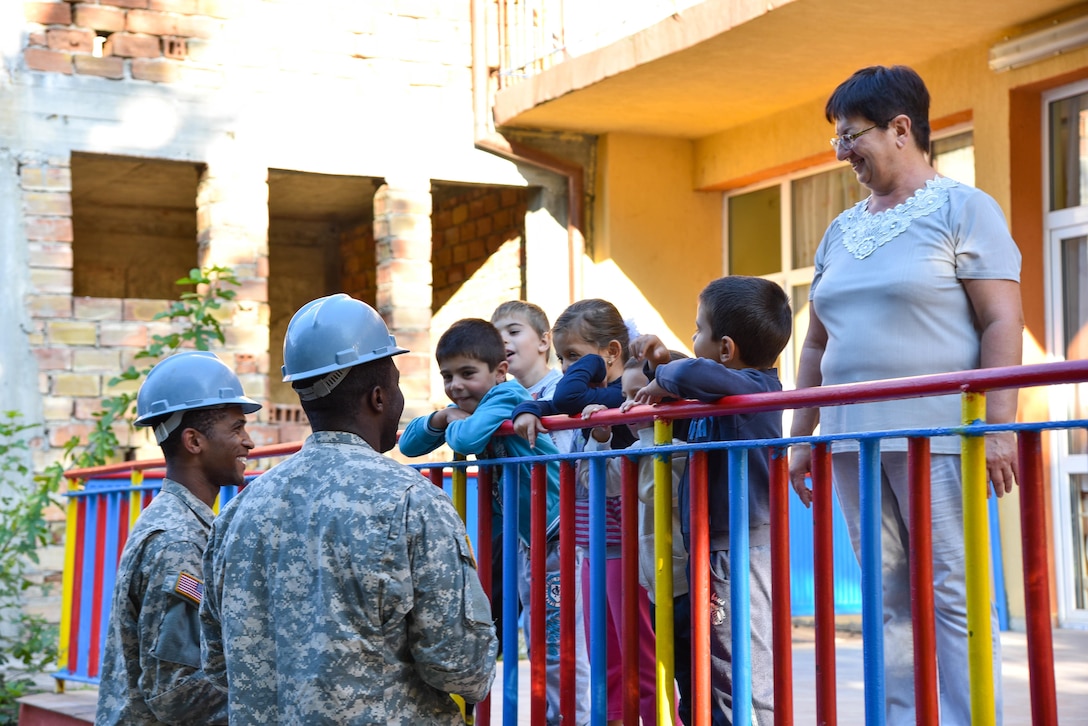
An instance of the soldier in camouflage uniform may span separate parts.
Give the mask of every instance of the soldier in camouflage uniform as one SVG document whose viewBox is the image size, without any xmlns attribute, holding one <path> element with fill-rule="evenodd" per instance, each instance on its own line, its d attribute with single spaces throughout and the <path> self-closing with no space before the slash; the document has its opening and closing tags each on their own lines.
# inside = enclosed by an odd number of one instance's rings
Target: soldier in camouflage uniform
<svg viewBox="0 0 1088 726">
<path fill-rule="evenodd" d="M 160 491 L 135 524 L 124 547 L 113 596 L 96 715 L 97 725 L 184 724 L 226 724 L 226 697 L 208 681 L 201 669 L 198 610 L 203 587 L 202 557 L 214 515 L 211 508 L 221 486 L 242 484 L 247 454 L 254 445 L 245 428 L 246 416 L 261 406 L 245 396 L 237 376 L 211 352 L 190 352 L 173 355 L 154 367 L 137 395 L 137 426 L 153 426 L 166 460 L 166 477 Z"/>
<path fill-rule="evenodd" d="M 314 431 L 298 454 L 264 474 L 227 506 L 214 526 L 205 559 L 208 587 L 202 609 L 205 669 L 220 686 L 228 686 L 231 724 L 462 724 L 452 693 L 473 704 L 487 696 L 494 677 L 497 640 L 465 530 L 447 495 L 417 472 L 381 455 L 393 447 L 404 401 L 392 356 L 403 353 L 374 309 L 341 293 L 313 301 L 297 312 L 288 327 L 284 350 L 284 379 L 293 383 Z"/>
</svg>

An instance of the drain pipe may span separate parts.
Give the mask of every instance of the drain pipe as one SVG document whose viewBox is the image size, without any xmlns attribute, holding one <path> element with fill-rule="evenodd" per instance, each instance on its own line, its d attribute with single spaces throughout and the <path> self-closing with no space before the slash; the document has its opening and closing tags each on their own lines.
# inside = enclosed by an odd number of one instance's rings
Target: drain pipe
<svg viewBox="0 0 1088 726">
<path fill-rule="evenodd" d="M 583 166 L 553 156 L 521 142 L 509 140 L 497 132 L 490 132 L 487 121 L 488 107 L 488 69 L 486 61 L 486 19 L 485 0 L 471 0 L 472 56 L 472 97 L 474 120 L 475 147 L 517 163 L 527 164 L 565 177 L 567 181 L 568 205 L 567 237 L 568 245 L 568 300 L 573 303 L 579 296 L 577 269 L 585 247 L 583 234 L 585 214 L 584 171 Z"/>
</svg>

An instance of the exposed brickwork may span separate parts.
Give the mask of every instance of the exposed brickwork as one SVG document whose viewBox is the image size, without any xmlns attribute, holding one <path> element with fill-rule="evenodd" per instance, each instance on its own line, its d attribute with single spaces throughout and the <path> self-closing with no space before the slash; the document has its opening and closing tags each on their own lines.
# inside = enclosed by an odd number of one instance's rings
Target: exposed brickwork
<svg viewBox="0 0 1088 726">
<path fill-rule="evenodd" d="M 421 185 L 411 188 L 382 186 L 374 196 L 374 234 L 376 245 L 376 306 L 400 344 L 412 352 L 399 356 L 398 364 L 402 369 L 425 370 L 430 365 L 431 289 L 431 268 L 429 251 L 431 235 L 430 213 L 432 205 L 429 188 Z M 430 410 L 430 379 L 424 376 L 402 375 L 401 384 L 406 403 L 402 419 L 406 420 Z"/>
<path fill-rule="evenodd" d="M 24 7 L 24 15 L 27 21 L 47 25 L 69 25 L 72 21 L 71 6 L 65 2 L 25 2 Z"/>
<path fill-rule="evenodd" d="M 368 221 L 342 230 L 340 237 L 340 257 L 342 265 L 341 287 L 345 292 L 373 306 L 376 306 L 376 279 L 374 225 Z"/>
<path fill-rule="evenodd" d="M 117 80 L 125 78 L 123 58 L 113 57 L 98 57 L 83 55 L 77 55 L 73 57 L 76 74 L 96 76 Z"/>
<path fill-rule="evenodd" d="M 74 24 L 79 27 L 90 28 L 97 31 L 120 31 L 125 29 L 125 11 L 119 8 L 80 3 L 74 6 Z"/>
<path fill-rule="evenodd" d="M 103 50 L 104 55 L 126 58 L 154 58 L 159 56 L 161 48 L 160 39 L 154 36 L 125 33 L 113 33 L 107 38 Z"/>
<path fill-rule="evenodd" d="M 27 67 L 31 70 L 61 73 L 69 75 L 73 73 L 73 66 L 71 54 L 37 48 L 29 48 L 24 51 L 24 57 Z"/>
<path fill-rule="evenodd" d="M 432 309 L 438 311 L 482 265 L 508 241 L 522 239 L 527 205 L 527 192 L 521 189 L 503 188 L 474 188 L 458 194 L 443 195 L 436 199 L 432 222 L 433 300 Z M 520 259 L 516 262 L 520 270 Z"/>
</svg>

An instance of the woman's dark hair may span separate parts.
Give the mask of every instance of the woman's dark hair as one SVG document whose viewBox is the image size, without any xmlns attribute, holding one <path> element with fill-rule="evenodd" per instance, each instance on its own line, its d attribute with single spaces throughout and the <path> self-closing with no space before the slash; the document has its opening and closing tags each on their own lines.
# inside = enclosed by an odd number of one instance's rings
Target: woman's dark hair
<svg viewBox="0 0 1088 726">
<path fill-rule="evenodd" d="M 888 67 L 878 65 L 860 69 L 839 85 L 831 95 L 825 107 L 825 116 L 829 122 L 856 116 L 871 120 L 881 128 L 887 128 L 892 119 L 902 113 L 910 118 L 915 142 L 923 152 L 928 154 L 930 150 L 930 135 L 929 114 L 930 96 L 923 80 L 912 68 L 900 65 Z"/>
</svg>

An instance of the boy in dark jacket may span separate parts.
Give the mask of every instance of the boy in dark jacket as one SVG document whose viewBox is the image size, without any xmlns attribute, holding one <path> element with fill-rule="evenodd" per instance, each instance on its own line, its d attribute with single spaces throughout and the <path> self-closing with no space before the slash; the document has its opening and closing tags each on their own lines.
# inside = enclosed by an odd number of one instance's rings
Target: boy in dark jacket
<svg viewBox="0 0 1088 726">
<path fill-rule="evenodd" d="M 670 362 L 669 350 L 656 336 L 641 336 L 631 343 L 632 354 L 645 361 L 650 383 L 636 394 L 635 403 L 657 403 L 667 397 L 713 402 L 725 396 L 782 390 L 774 364 L 792 333 L 792 314 L 787 296 L 779 285 L 759 277 L 731 276 L 712 281 L 700 294 L 693 348 L 697 358 Z M 769 482 L 769 464 L 766 449 L 751 448 L 747 450 L 749 512 L 752 696 L 753 714 L 759 726 L 773 724 L 773 682 Z M 729 475 L 727 450 L 710 451 L 707 456 L 709 533 L 710 546 L 712 707 L 714 725 L 733 723 L 729 540 Z M 688 442 L 773 439 L 782 437 L 782 416 L 780 410 L 709 417 L 692 421 Z M 680 484 L 679 492 L 684 542 L 690 552 L 690 485 L 687 473 Z M 676 629 L 690 629 L 690 614 L 677 610 Z M 683 720 L 692 694 L 681 693 Z"/>
</svg>

